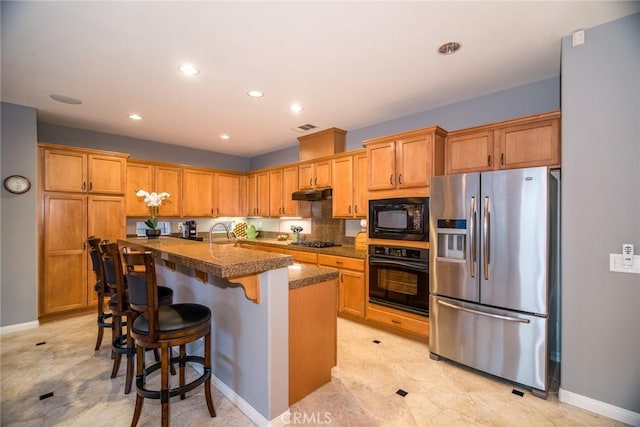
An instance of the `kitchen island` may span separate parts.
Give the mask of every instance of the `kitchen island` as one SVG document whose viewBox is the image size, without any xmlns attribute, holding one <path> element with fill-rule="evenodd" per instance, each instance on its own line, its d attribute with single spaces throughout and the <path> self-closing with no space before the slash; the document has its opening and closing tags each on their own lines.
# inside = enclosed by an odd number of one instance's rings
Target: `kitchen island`
<svg viewBox="0 0 640 427">
<path fill-rule="evenodd" d="M 286 414 L 290 405 L 329 380 L 331 369 L 336 363 L 336 291 L 338 272 L 334 269 L 294 264 L 291 256 L 241 248 L 228 241 L 209 243 L 165 237 L 154 239 L 131 237 L 118 242 L 121 247 L 150 251 L 156 259 L 156 272 L 159 284 L 171 287 L 174 291 L 174 303 L 194 302 L 209 306 L 212 312 L 212 368 L 214 385 L 258 425 L 277 424 L 280 416 Z M 199 341 L 189 351 L 199 351 L 203 343 Z"/>
</svg>

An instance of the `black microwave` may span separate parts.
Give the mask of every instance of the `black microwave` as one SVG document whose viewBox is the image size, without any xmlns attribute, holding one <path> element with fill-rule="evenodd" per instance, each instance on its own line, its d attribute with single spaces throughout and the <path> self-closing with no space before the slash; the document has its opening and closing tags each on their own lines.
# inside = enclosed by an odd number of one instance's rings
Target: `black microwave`
<svg viewBox="0 0 640 427">
<path fill-rule="evenodd" d="M 369 238 L 420 241 L 428 241 L 429 201 L 429 197 L 412 197 L 408 198 L 400 198 L 369 200 Z"/>
</svg>

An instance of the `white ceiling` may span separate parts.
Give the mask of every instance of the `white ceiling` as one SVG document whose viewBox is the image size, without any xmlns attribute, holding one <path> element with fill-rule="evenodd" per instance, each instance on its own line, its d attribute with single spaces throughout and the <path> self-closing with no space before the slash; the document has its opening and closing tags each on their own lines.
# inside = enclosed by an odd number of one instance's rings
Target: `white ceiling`
<svg viewBox="0 0 640 427">
<path fill-rule="evenodd" d="M 334 126 L 350 130 L 560 74 L 560 39 L 578 29 L 589 28 L 640 10 L 640 2 L 589 1 L 585 2 L 240 2 L 10 2 L 2 0 L 1 51 L 2 101 L 37 108 L 39 121 L 249 157 L 296 144 L 299 134 L 291 129 L 309 123 L 319 126 L 315 131 Z M 459 41 L 463 48 L 453 56 L 438 55 L 437 46 L 449 41 Z M 195 64 L 201 73 L 193 77 L 182 76 L 176 68 L 185 61 Z M 50 99 L 51 93 L 82 99 L 82 105 L 67 105 Z M 262 99 L 248 98 L 246 91 L 257 88 L 266 94 Z M 294 114 L 287 109 L 293 101 L 304 105 L 304 111 Z M 133 111 L 145 117 L 136 123 L 127 117 Z M 218 138 L 223 132 L 232 135 L 228 142 Z"/>
</svg>

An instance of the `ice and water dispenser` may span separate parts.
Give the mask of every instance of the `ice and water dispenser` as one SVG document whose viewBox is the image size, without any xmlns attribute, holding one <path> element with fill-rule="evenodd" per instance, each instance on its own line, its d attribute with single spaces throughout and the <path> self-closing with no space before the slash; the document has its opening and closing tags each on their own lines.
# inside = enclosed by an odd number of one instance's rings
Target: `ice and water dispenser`
<svg viewBox="0 0 640 427">
<path fill-rule="evenodd" d="M 467 220 L 463 219 L 437 219 L 437 256 L 438 260 L 447 261 L 465 261 L 467 250 Z"/>
</svg>

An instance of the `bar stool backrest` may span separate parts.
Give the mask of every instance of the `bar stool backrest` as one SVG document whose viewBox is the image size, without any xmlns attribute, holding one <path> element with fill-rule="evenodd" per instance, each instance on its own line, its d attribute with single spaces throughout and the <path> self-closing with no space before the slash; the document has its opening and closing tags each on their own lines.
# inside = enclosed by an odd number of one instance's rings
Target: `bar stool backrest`
<svg viewBox="0 0 640 427">
<path fill-rule="evenodd" d="M 108 286 L 115 290 L 117 303 L 117 310 L 120 312 L 125 312 L 128 308 L 127 294 L 121 259 L 117 243 L 108 243 L 108 241 L 104 241 L 100 243 L 100 249 L 102 253 L 102 258 L 106 282 Z"/>
<path fill-rule="evenodd" d="M 108 290 L 105 280 L 105 275 L 104 268 L 99 247 L 100 239 L 94 236 L 89 236 L 87 239 L 87 243 L 89 247 L 89 253 L 91 258 L 92 264 L 92 269 L 96 276 L 96 281 L 95 290 L 98 292 L 102 291 L 107 294 Z"/>
<path fill-rule="evenodd" d="M 141 313 L 145 313 L 149 326 L 149 339 L 156 340 L 158 336 L 159 327 L 158 308 L 158 294 L 156 280 L 155 264 L 153 255 L 149 252 L 132 252 L 125 249 L 122 254 L 126 267 L 126 276 L 129 292 L 129 303 L 131 308 Z"/>
</svg>

